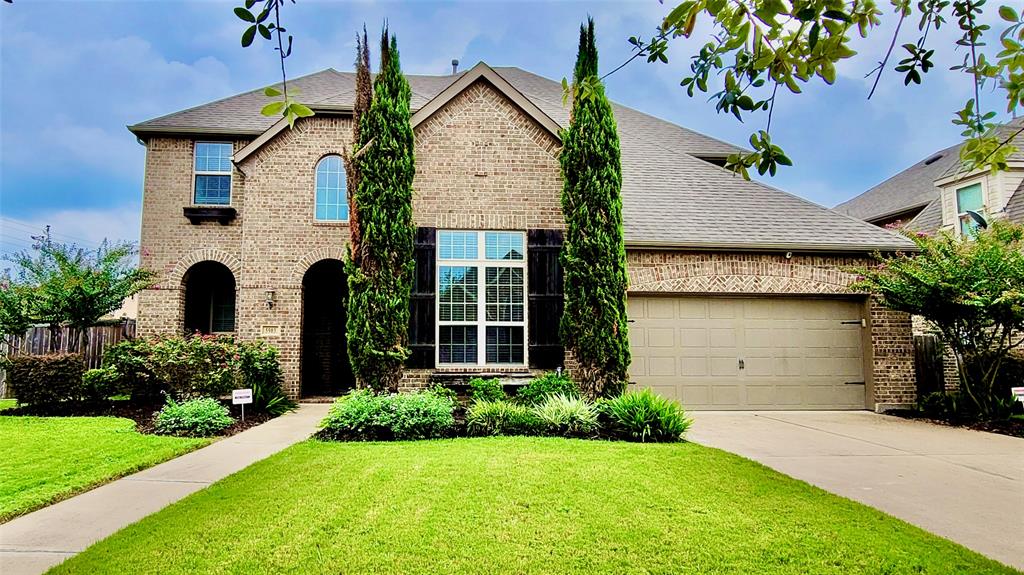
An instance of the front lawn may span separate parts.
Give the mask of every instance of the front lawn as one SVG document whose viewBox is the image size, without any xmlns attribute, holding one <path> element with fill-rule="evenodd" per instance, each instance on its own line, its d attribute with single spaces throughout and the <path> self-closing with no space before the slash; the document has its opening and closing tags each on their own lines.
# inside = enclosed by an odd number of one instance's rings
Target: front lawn
<svg viewBox="0 0 1024 575">
<path fill-rule="evenodd" d="M 17 401 L 14 399 L 0 399 L 0 411 L 2 411 L 15 408 L 17 405 Z"/>
<path fill-rule="evenodd" d="M 484 438 L 390 443 L 327 443 L 308 441 L 285 450 L 128 527 L 57 567 L 56 573 L 304 573 L 451 573 L 617 573 L 1014 573 L 1009 568 L 865 506 L 832 495 L 737 456 L 692 444 L 638 444 L 546 438 Z"/>
<path fill-rule="evenodd" d="M 68 497 L 110 480 L 151 466 L 207 444 L 210 440 L 142 435 L 135 430 L 135 422 L 128 419 L 105 417 L 29 417 L 1 416 L 0 421 L 0 522 Z"/>
</svg>

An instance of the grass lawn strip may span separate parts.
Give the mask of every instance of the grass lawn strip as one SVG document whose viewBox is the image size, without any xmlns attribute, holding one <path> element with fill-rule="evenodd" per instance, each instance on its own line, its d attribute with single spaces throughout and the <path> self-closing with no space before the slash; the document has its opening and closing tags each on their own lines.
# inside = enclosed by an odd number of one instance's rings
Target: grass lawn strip
<svg viewBox="0 0 1024 575">
<path fill-rule="evenodd" d="M 301 443 L 241 471 L 113 535 L 54 569 L 56 573 L 142 573 L 165 574 L 218 573 L 401 573 L 405 574 L 552 573 L 835 573 L 1016 573 L 1010 568 L 864 505 L 830 494 L 738 456 L 693 444 L 652 445 L 545 438 L 483 438 L 391 443 Z"/>
<path fill-rule="evenodd" d="M 14 399 L 0 399 L 0 411 L 2 411 L 15 408 L 17 405 L 17 401 Z"/>
<path fill-rule="evenodd" d="M 24 417 L 0 416 L 0 522 L 80 493 L 98 485 L 154 465 L 208 444 L 210 440 L 144 435 L 135 431 L 135 422 L 128 419 L 107 417 Z"/>
</svg>

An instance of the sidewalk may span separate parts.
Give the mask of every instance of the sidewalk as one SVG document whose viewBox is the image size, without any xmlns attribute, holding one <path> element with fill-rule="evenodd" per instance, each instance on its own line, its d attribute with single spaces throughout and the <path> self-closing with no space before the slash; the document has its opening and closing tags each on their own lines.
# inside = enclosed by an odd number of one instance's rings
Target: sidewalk
<svg viewBox="0 0 1024 575">
<path fill-rule="evenodd" d="M 43 573 L 51 567 L 80 552 L 90 545 L 210 484 L 309 437 L 330 408 L 330 404 L 301 404 L 298 410 L 198 450 L 0 525 L 0 572 L 4 575 L 31 575 Z"/>
</svg>

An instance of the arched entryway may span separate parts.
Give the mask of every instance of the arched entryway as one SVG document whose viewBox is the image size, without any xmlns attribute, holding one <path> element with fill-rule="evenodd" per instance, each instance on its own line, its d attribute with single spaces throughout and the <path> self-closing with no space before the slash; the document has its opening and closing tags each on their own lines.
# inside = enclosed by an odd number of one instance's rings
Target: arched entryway
<svg viewBox="0 0 1024 575">
<path fill-rule="evenodd" d="M 347 284 L 343 263 L 335 259 L 326 259 L 313 264 L 303 276 L 302 314 L 303 312 L 301 352 L 302 361 L 301 388 L 303 397 L 337 395 L 353 387 L 353 378 L 347 355 L 345 328 L 346 322 Z"/>
<path fill-rule="evenodd" d="M 229 333 L 235 331 L 235 312 L 236 284 L 234 276 L 227 266 L 217 261 L 202 261 L 191 266 L 185 274 L 182 281 L 185 294 L 184 321 L 184 332 L 189 333 Z"/>
</svg>

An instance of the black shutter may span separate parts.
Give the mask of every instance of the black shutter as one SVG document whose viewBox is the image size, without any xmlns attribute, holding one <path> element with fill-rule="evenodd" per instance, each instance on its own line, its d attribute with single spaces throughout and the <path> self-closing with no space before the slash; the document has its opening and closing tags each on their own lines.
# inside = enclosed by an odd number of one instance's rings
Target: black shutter
<svg viewBox="0 0 1024 575">
<path fill-rule="evenodd" d="M 417 228 L 414 243 L 414 252 L 415 268 L 410 303 L 409 345 L 411 353 L 405 364 L 408 368 L 433 368 L 435 355 L 435 268 L 436 228 Z"/>
<path fill-rule="evenodd" d="M 541 369 L 553 369 L 562 366 L 564 361 L 564 350 L 559 337 L 559 326 L 564 306 L 563 283 L 563 273 L 559 257 L 563 241 L 563 234 L 561 230 L 533 229 L 528 231 L 528 267 L 529 359 L 530 367 Z"/>
</svg>

